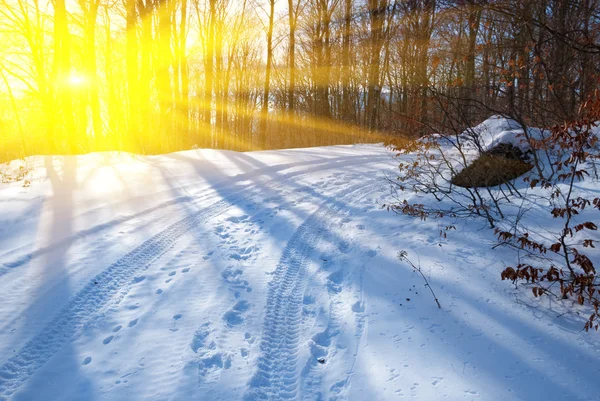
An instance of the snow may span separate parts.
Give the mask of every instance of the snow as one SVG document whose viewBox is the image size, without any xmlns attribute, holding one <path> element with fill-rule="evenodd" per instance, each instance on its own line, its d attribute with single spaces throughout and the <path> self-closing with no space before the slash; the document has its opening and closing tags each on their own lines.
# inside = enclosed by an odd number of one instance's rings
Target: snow
<svg viewBox="0 0 600 401">
<path fill-rule="evenodd" d="M 581 332 L 583 321 L 572 315 L 556 317 L 563 310 L 548 298 L 535 299 L 499 279 L 502 268 L 515 262 L 513 253 L 500 247 L 491 249 L 495 237 L 484 221 L 418 220 L 388 212 L 380 207 L 390 199 L 387 179 L 397 172 L 397 161 L 379 144 L 241 153 L 203 149 L 149 157 L 118 153 L 98 153 L 75 157 L 41 156 L 26 159 L 28 188 L 20 181 L 0 185 L 0 399 L 21 400 L 403 400 L 596 400 L 600 384 L 600 342 L 595 334 Z M 420 276 L 395 256 L 402 250 L 422 268 L 443 307 L 439 310 Z M 494 140 L 515 129 L 498 120 Z M 457 227 L 442 239 L 439 231 L 451 223 Z M 583 182 L 581 191 L 597 191 L 597 186 Z M 18 170 L 18 161 L 3 169 Z"/>
</svg>

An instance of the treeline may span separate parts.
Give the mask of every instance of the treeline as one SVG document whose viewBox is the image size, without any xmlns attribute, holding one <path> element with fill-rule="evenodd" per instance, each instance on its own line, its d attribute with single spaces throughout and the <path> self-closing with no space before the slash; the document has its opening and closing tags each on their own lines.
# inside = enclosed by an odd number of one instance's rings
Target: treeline
<svg viewBox="0 0 600 401">
<path fill-rule="evenodd" d="M 245 150 L 380 141 L 391 135 L 417 135 L 442 126 L 468 125 L 500 112 L 527 124 L 547 125 L 574 117 L 580 104 L 600 86 L 600 0 L 455 0 L 0 0 L 0 158 L 45 153 L 79 153 L 97 150 L 124 150 L 150 154 L 199 147 Z"/>
</svg>

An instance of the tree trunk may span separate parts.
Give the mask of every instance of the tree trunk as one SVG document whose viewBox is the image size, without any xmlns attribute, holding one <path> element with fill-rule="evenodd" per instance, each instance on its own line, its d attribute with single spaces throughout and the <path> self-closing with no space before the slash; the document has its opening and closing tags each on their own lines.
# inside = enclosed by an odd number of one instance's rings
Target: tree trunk
<svg viewBox="0 0 600 401">
<path fill-rule="evenodd" d="M 368 82 L 368 88 L 366 110 L 367 120 L 369 129 L 373 130 L 377 129 L 377 119 L 380 100 L 381 96 L 380 75 L 381 50 L 383 45 L 383 27 L 388 6 L 388 0 L 368 0 L 368 9 L 370 29 L 369 45 L 370 45 L 369 63 L 367 76 Z"/>
<path fill-rule="evenodd" d="M 295 50 L 296 39 L 295 36 L 297 18 L 293 0 L 288 0 L 288 10 L 289 32 L 289 42 L 288 55 L 289 71 L 288 100 L 288 117 L 291 118 L 294 112 L 295 88 Z"/>
<path fill-rule="evenodd" d="M 85 66 L 85 76 L 87 79 L 88 88 L 87 92 L 88 102 L 91 111 L 92 121 L 92 130 L 97 148 L 103 149 L 104 135 L 102 125 L 102 119 L 100 105 L 97 69 L 96 44 L 96 22 L 98 14 L 99 0 L 92 0 L 85 12 L 84 19 Z"/>
<path fill-rule="evenodd" d="M 139 94 L 137 92 L 139 88 L 138 63 L 137 19 L 136 0 L 126 0 L 126 59 L 127 81 L 127 98 L 128 100 L 127 117 L 129 137 L 127 141 L 127 146 L 128 150 L 133 144 L 132 141 L 137 141 L 139 137 L 140 114 L 138 98 Z M 110 32 L 108 32 L 106 37 L 110 37 Z"/>
<path fill-rule="evenodd" d="M 269 11 L 269 21 L 267 31 L 267 55 L 263 93 L 261 112 L 259 133 L 260 137 L 260 145 L 261 149 L 266 149 L 267 145 L 268 111 L 269 105 L 270 85 L 273 54 L 273 37 L 275 5 L 275 0 L 268 0 L 270 8 Z"/>
<path fill-rule="evenodd" d="M 74 123 L 72 96 L 68 83 L 71 65 L 70 56 L 70 41 L 65 0 L 55 0 L 54 5 L 54 53 L 53 82 L 55 86 L 56 102 L 54 121 L 54 126 L 61 126 L 60 136 L 67 141 L 67 147 L 66 151 L 72 154 L 76 153 L 78 148 L 77 138 L 75 134 Z M 57 124 L 61 121 L 62 125 Z"/>
<path fill-rule="evenodd" d="M 342 118 L 345 120 L 353 119 L 351 115 L 352 105 L 351 106 L 350 83 L 350 75 L 352 74 L 352 70 L 350 62 L 350 56 L 351 28 L 351 24 L 353 0 L 344 0 L 344 18 L 342 44 L 342 70 L 341 74 L 342 88 Z"/>
<path fill-rule="evenodd" d="M 188 62 L 186 52 L 187 24 L 187 0 L 181 0 L 181 12 L 179 34 L 178 70 L 180 78 L 180 92 L 178 120 L 180 122 L 179 126 L 180 130 L 179 134 L 185 142 L 186 147 L 190 144 L 189 129 L 189 81 Z"/>
</svg>

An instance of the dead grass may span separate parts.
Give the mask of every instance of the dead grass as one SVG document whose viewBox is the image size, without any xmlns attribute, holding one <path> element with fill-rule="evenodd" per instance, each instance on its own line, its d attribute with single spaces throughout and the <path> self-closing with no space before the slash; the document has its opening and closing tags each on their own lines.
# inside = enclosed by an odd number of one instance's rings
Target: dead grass
<svg viewBox="0 0 600 401">
<path fill-rule="evenodd" d="M 452 178 L 452 183 L 455 185 L 468 188 L 477 187 L 493 187 L 507 182 L 519 177 L 532 169 L 532 165 L 522 160 L 487 154 L 483 154 L 480 158 L 475 161 Z"/>
</svg>

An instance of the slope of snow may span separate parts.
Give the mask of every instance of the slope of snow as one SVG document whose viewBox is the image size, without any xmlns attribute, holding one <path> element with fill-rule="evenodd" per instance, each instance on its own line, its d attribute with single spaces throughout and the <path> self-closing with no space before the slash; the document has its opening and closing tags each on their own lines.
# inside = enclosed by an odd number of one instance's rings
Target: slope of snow
<svg viewBox="0 0 600 401">
<path fill-rule="evenodd" d="M 76 157 L 29 157 L 29 188 L 19 182 L 0 184 L 0 399 L 21 400 L 399 400 L 595 400 L 600 389 L 600 342 L 594 334 L 581 333 L 582 321 L 569 315 L 555 317 L 560 312 L 548 298 L 535 300 L 499 280 L 499 273 L 514 257 L 502 248 L 490 249 L 495 239 L 483 222 L 420 221 L 386 212 L 380 206 L 389 200 L 386 177 L 395 175 L 397 163 L 381 145 L 357 145 L 245 153 L 199 150 L 149 157 L 104 152 Z M 395 256 L 401 249 L 422 266 L 443 307 L 438 309 L 422 279 Z M 453 223 L 457 229 L 447 239 L 439 236 L 444 225 Z"/>
</svg>

